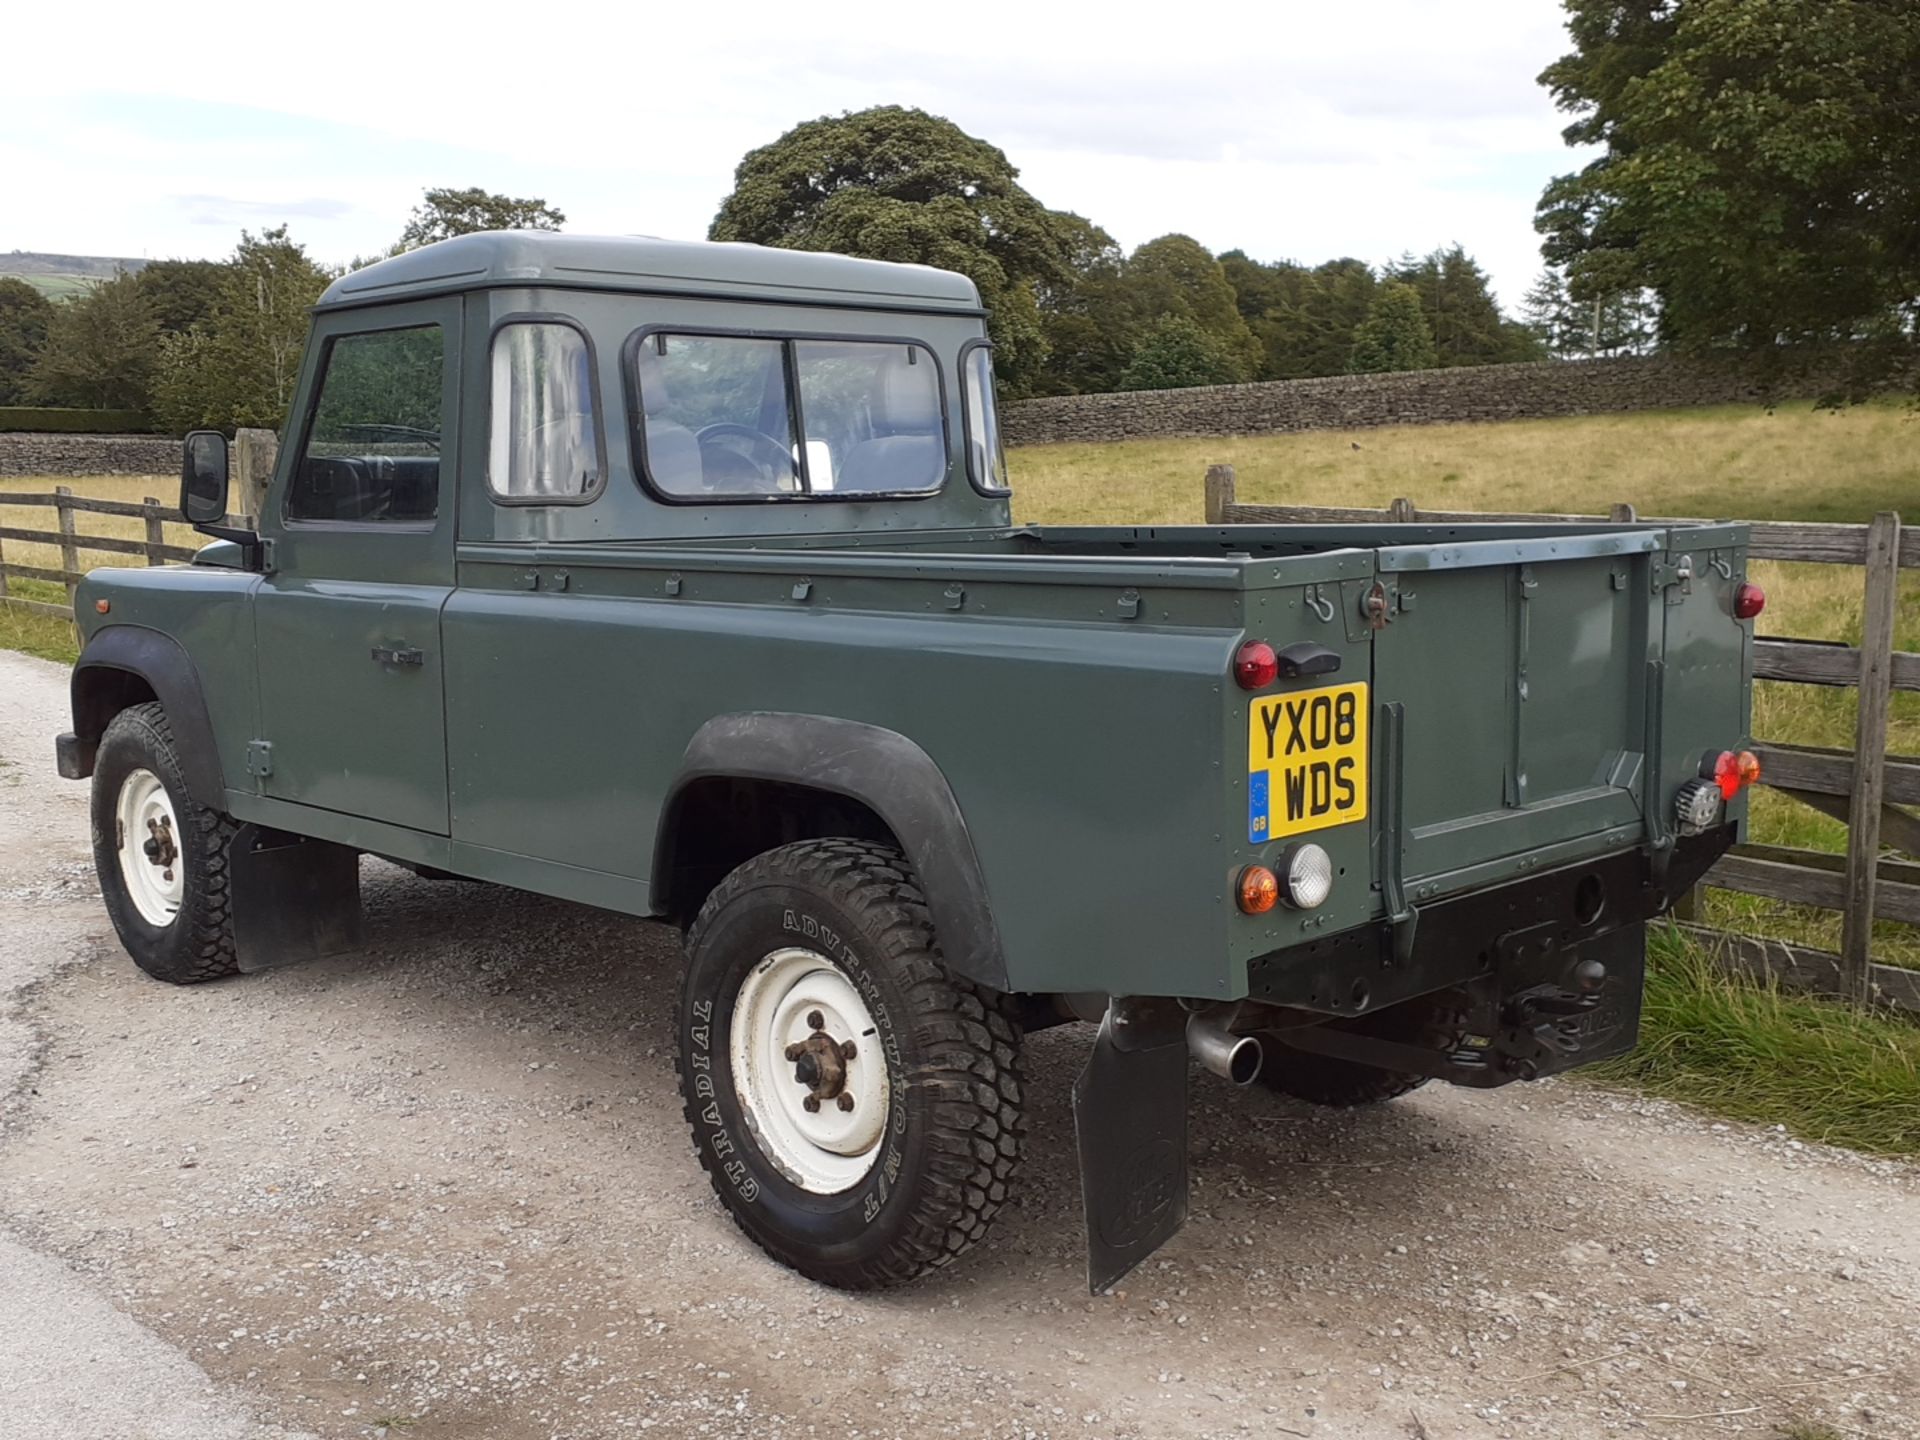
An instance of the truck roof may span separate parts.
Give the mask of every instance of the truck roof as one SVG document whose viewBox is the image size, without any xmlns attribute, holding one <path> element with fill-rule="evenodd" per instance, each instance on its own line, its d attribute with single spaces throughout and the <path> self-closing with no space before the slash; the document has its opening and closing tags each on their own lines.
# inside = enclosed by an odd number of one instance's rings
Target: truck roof
<svg viewBox="0 0 1920 1440">
<path fill-rule="evenodd" d="M 674 241 L 647 237 L 601 237 L 534 231 L 502 231 L 462 235 L 398 255 L 344 275 L 326 289 L 315 309 L 327 310 L 427 295 L 505 286 L 545 286 L 815 303 L 979 313 L 980 300 L 973 282 L 963 275 L 931 267 L 736 243 Z"/>
</svg>

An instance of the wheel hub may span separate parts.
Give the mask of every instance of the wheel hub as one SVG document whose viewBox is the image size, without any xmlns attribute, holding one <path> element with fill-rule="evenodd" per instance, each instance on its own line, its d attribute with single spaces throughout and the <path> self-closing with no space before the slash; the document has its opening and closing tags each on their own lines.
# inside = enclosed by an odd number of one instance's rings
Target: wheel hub
<svg viewBox="0 0 1920 1440">
<path fill-rule="evenodd" d="M 135 769 L 121 783 L 116 803 L 116 843 L 119 875 L 127 898 L 147 925 L 163 928 L 172 923 L 184 900 L 185 878 L 180 841 L 172 802 L 163 782 L 152 770 Z"/>
<path fill-rule="evenodd" d="M 792 946 L 769 953 L 746 974 L 736 997 L 730 1030 L 730 1056 L 734 1087 L 748 1128 L 769 1160 L 795 1184 L 814 1193 L 835 1194 L 861 1181 L 882 1153 L 890 1105 L 888 1065 L 875 1023 L 860 993 L 847 975 L 818 951 Z"/>
</svg>

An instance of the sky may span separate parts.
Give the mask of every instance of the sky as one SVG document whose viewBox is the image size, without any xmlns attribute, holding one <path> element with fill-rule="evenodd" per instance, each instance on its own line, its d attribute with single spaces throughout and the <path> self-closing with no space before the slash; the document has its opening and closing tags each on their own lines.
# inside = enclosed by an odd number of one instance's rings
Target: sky
<svg viewBox="0 0 1920 1440">
<path fill-rule="evenodd" d="M 1490 272 L 1498 298 L 1513 309 L 1541 268 L 1532 210 L 1545 181 L 1584 162 L 1559 139 L 1564 121 L 1535 77 L 1568 46 L 1556 0 L 1358 0 L 1157 7 L 980 0 L 962 6 L 737 0 L 719 6 L 575 0 L 551 7 L 472 0 L 461 8 L 343 0 L 318 8 L 191 0 L 169 7 L 101 0 L 77 19 L 53 5 L 18 6 L 0 25 L 6 49 L 51 63 L 12 66 L 0 102 L 0 248 L 101 255 L 222 257 L 241 231 L 285 223 L 319 261 L 337 265 L 392 243 L 424 188 L 473 186 L 548 200 L 575 231 L 702 238 L 742 155 L 803 120 L 889 102 L 930 109 L 1003 149 L 1042 203 L 1087 215 L 1128 248 L 1173 230 L 1263 260 L 1387 259 L 1459 242 Z"/>
</svg>

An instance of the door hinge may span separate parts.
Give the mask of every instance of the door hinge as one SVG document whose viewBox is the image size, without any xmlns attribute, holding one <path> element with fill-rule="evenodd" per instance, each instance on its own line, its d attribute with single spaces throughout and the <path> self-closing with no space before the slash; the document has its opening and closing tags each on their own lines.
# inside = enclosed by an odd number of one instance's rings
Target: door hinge
<svg viewBox="0 0 1920 1440">
<path fill-rule="evenodd" d="M 272 757 L 272 742 L 255 738 L 248 743 L 246 764 L 248 775 L 260 778 L 270 777 L 273 772 Z"/>
</svg>

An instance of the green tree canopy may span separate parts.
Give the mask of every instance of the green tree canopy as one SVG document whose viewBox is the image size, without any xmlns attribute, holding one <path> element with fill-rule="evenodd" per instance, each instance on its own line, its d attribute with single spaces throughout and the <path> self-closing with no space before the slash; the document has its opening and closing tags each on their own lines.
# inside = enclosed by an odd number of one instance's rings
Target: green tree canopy
<svg viewBox="0 0 1920 1440">
<path fill-rule="evenodd" d="M 1915 353 L 1920 297 L 1920 8 L 1905 0 L 1564 0 L 1575 48 L 1540 76 L 1574 121 L 1564 132 L 1569 144 L 1604 146 L 1598 160 L 1549 184 L 1536 213 L 1548 262 L 1566 265 L 1573 295 L 1655 291 L 1662 339 L 1685 351 L 1733 350 L 1763 373 L 1778 365 L 1782 347 L 1847 340 L 1854 394 Z"/>
<path fill-rule="evenodd" d="M 255 236 L 244 231 L 232 259 L 223 268 L 222 285 L 209 313 L 185 332 L 164 337 L 153 395 L 155 414 L 171 429 L 214 428 L 229 430 L 239 426 L 280 427 L 285 419 L 307 334 L 309 311 L 333 276 L 313 261 L 283 226 Z"/>
<path fill-rule="evenodd" d="M 1184 317 L 1213 339 L 1219 352 L 1232 360 L 1235 380 L 1251 379 L 1259 371 L 1264 352 L 1238 308 L 1236 293 L 1220 261 L 1194 239 L 1181 234 L 1170 234 L 1140 245 L 1128 259 L 1125 274 L 1127 293 L 1139 325 L 1152 326 L 1169 317 Z"/>
<path fill-rule="evenodd" d="M 54 310 L 53 304 L 34 287 L 16 277 L 0 278 L 0 404 L 18 404 L 30 398 L 32 373 L 45 345 Z"/>
<path fill-rule="evenodd" d="M 1262 264 L 1235 250 L 1220 257 L 1223 270 L 1235 290 L 1238 307 L 1261 345 L 1260 379 L 1286 379 L 1346 373 L 1352 352 L 1354 333 L 1366 315 L 1378 282 L 1372 268 L 1360 260 L 1345 257 L 1310 268 L 1287 261 Z"/>
<path fill-rule="evenodd" d="M 1355 332 L 1349 368 L 1352 373 L 1392 372 L 1433 368 L 1437 363 L 1436 347 L 1418 293 L 1404 283 L 1389 280 L 1379 286 L 1365 318 Z"/>
<path fill-rule="evenodd" d="M 1438 365 L 1442 367 L 1502 363 L 1543 358 L 1544 350 L 1525 326 L 1505 319 L 1495 301 L 1485 272 L 1457 243 L 1417 258 L 1407 254 L 1387 268 L 1385 278 L 1407 285 L 1418 294 L 1432 337 Z"/>
<path fill-rule="evenodd" d="M 1119 379 L 1118 388 L 1125 391 L 1179 388 L 1240 382 L 1246 378 L 1242 360 L 1220 337 L 1206 329 L 1189 316 L 1175 313 L 1163 316 L 1147 328 Z"/>
<path fill-rule="evenodd" d="M 804 122 L 741 160 L 733 186 L 710 227 L 710 238 L 930 264 L 967 274 L 980 290 L 996 345 L 995 367 L 1009 393 L 1029 393 L 1038 380 L 1047 347 L 1038 304 L 1041 289 L 1072 284 L 1071 248 L 1087 239 L 1084 221 L 1050 212 L 1018 184 L 1018 173 L 1002 151 L 944 119 L 916 109 L 887 106 Z"/>
<path fill-rule="evenodd" d="M 167 259 L 149 262 L 137 272 L 136 278 L 150 305 L 155 321 L 164 333 L 178 333 L 186 331 L 209 314 L 216 302 L 226 278 L 226 262 L 201 260 Z"/>
<path fill-rule="evenodd" d="M 158 351 L 160 332 L 149 301 L 137 278 L 122 270 L 111 280 L 91 284 L 85 293 L 52 309 L 45 344 L 35 365 L 31 389 L 37 399 L 56 406 L 145 410 L 150 405 L 149 384 Z"/>
<path fill-rule="evenodd" d="M 436 188 L 425 190 L 422 203 L 415 207 L 392 253 L 403 252 L 458 235 L 497 230 L 559 230 L 565 223 L 565 214 L 539 198 L 516 198 L 475 187 L 466 189 Z"/>
</svg>

